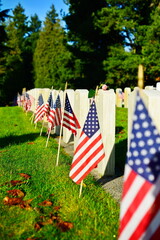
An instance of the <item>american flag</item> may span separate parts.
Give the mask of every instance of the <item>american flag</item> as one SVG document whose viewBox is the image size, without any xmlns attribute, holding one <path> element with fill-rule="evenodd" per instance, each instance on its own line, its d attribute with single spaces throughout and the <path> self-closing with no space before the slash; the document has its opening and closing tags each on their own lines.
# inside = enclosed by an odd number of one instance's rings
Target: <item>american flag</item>
<svg viewBox="0 0 160 240">
<path fill-rule="evenodd" d="M 136 104 L 135 111 L 133 117 L 133 123 L 131 136 L 130 145 L 127 155 L 127 161 L 125 166 L 124 179 L 122 199 L 120 213 L 119 240 L 156 240 L 160 239 L 160 136 L 138 92 L 137 93 L 136 100 Z"/>
<path fill-rule="evenodd" d="M 57 126 L 61 125 L 62 115 L 61 107 L 61 103 L 59 93 L 58 95 L 54 105 L 55 113 L 55 126 Z"/>
<path fill-rule="evenodd" d="M 52 98 L 52 93 L 51 91 L 48 99 L 45 105 L 44 110 L 47 117 L 48 117 L 48 115 L 50 111 L 51 101 L 53 101 Z"/>
<path fill-rule="evenodd" d="M 24 98 L 24 110 L 28 112 L 29 110 L 30 112 L 31 104 L 31 100 L 29 95 L 26 91 Z"/>
<path fill-rule="evenodd" d="M 75 135 L 77 134 L 77 130 L 75 129 L 80 128 L 80 125 L 72 109 L 67 93 L 66 92 L 65 105 L 64 112 L 63 123 L 63 127 L 65 127 L 70 130 L 71 130 L 71 132 Z"/>
<path fill-rule="evenodd" d="M 38 104 L 36 110 L 34 123 L 38 123 L 37 122 L 42 120 L 45 114 L 44 107 L 45 107 L 42 94 L 40 94 L 38 100 Z"/>
<path fill-rule="evenodd" d="M 97 165 L 105 156 L 104 148 L 102 140 L 102 136 L 101 136 L 99 123 L 96 108 L 95 102 L 93 99 L 92 105 L 91 105 L 81 134 L 79 140 L 74 156 L 69 176 L 74 182 L 78 184 L 90 173 L 92 169 L 96 167 Z"/>
<path fill-rule="evenodd" d="M 48 104 L 48 108 L 47 119 L 50 124 L 49 129 L 51 131 L 55 124 L 55 111 L 53 103 L 52 93 L 49 98 Z"/>
<path fill-rule="evenodd" d="M 21 96 L 18 92 L 17 97 L 17 105 L 20 106 L 21 106 Z"/>
</svg>

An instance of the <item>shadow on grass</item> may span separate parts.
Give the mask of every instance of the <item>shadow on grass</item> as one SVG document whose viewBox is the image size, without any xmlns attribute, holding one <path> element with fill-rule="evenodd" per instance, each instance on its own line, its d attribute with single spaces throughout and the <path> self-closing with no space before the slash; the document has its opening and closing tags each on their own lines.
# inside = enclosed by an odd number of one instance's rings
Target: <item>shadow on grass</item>
<svg viewBox="0 0 160 240">
<path fill-rule="evenodd" d="M 40 134 L 34 133 L 30 133 L 32 134 L 27 134 L 16 136 L 18 135 L 12 135 L 2 138 L 0 138 L 0 148 L 2 148 L 6 147 L 10 145 L 21 144 L 21 143 L 34 141 L 39 135 Z"/>
</svg>

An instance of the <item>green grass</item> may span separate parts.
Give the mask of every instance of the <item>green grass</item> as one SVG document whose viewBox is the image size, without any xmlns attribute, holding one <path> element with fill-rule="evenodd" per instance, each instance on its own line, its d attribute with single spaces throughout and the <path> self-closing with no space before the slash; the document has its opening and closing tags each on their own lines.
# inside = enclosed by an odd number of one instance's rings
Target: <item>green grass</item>
<svg viewBox="0 0 160 240">
<path fill-rule="evenodd" d="M 47 149 L 45 146 L 46 142 L 45 129 L 42 136 L 39 136 L 41 125 L 39 122 L 36 130 L 29 120 L 30 114 L 26 115 L 21 108 L 15 107 L 0 108 L 0 201 L 0 239 L 9 240 L 25 240 L 28 238 L 33 239 L 50 240 L 54 239 L 84 240 L 94 239 L 99 240 L 108 240 L 117 239 L 119 215 L 119 204 L 97 184 L 93 177 L 90 175 L 85 179 L 81 198 L 79 198 L 79 186 L 72 182 L 68 175 L 69 173 L 72 158 L 61 149 L 59 162 L 59 166 L 56 167 L 57 148 L 58 148 L 56 140 L 51 136 Z M 3 200 L 8 195 L 7 190 L 19 189 L 25 193 L 24 201 L 32 199 L 29 209 L 18 206 L 9 206 L 4 204 Z M 117 123 L 116 146 L 118 149 L 118 144 L 122 144 L 126 137 L 126 123 L 119 120 L 124 118 L 126 122 L 127 111 L 123 109 L 117 109 L 117 114 L 120 118 Z M 58 226 L 59 222 L 71 222 L 74 226 L 67 231 L 62 231 Z M 35 224 L 41 222 L 47 222 L 53 215 L 57 219 L 50 224 L 43 225 L 39 230 L 35 229 Z M 15 186 L 6 183 L 12 180 L 23 180 L 23 184 Z M 45 200 L 51 201 L 54 204 L 51 206 L 42 206 L 38 205 Z M 19 173 L 26 173 L 32 177 L 27 180 L 20 176 Z M 120 161 L 120 156 L 116 156 L 116 162 Z M 125 133 L 118 132 L 125 129 Z M 122 133 L 122 138 L 118 137 Z"/>
</svg>

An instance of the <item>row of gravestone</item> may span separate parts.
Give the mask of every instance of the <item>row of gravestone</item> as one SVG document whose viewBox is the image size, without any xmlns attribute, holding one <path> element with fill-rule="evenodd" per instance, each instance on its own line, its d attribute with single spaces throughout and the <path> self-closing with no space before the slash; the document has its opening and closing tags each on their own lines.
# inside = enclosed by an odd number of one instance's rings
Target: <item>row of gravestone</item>
<svg viewBox="0 0 160 240">
<path fill-rule="evenodd" d="M 98 165 L 96 169 L 99 177 L 106 175 L 111 176 L 115 174 L 115 128 L 116 112 L 115 110 L 117 105 L 116 103 L 117 99 L 116 94 L 113 89 L 105 91 L 100 89 L 97 94 L 95 98 L 100 127 L 102 135 L 105 151 L 105 157 Z M 69 130 L 63 127 L 63 134 L 62 138 L 65 143 L 69 143 L 72 139 L 74 146 L 74 151 L 77 145 L 78 140 L 88 113 L 89 108 L 91 100 L 88 97 L 88 90 L 82 89 L 73 90 L 71 89 L 66 90 L 75 115 L 78 119 L 81 126 L 81 129 L 78 129 L 77 136 L 73 136 Z M 146 87 L 142 92 L 142 96 L 147 107 L 160 132 L 160 91 L 155 88 L 150 87 Z M 47 102 L 50 93 L 52 90 L 53 101 L 55 101 L 58 94 L 60 95 L 62 105 L 64 105 L 64 92 L 62 91 L 47 89 L 46 88 L 42 89 L 35 88 L 28 91 L 27 90 L 28 94 L 34 97 L 35 101 L 31 109 L 34 113 L 35 111 L 37 102 L 39 94 L 43 94 L 44 102 Z M 128 133 L 130 133 L 132 125 L 133 114 L 135 103 L 135 90 L 131 92 L 128 87 L 126 91 L 127 100 L 128 116 Z M 54 131 L 58 136 L 60 127 L 56 127 Z"/>
</svg>

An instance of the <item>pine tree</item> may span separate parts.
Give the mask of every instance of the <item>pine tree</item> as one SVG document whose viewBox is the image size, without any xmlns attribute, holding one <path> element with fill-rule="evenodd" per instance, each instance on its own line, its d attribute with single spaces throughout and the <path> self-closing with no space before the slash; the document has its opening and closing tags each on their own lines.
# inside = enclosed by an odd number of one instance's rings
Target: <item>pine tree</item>
<svg viewBox="0 0 160 240">
<path fill-rule="evenodd" d="M 65 82 L 70 80 L 72 77 L 71 69 L 68 67 L 70 63 L 71 55 L 66 48 L 65 41 L 65 33 L 63 29 L 60 24 L 60 20 L 59 20 L 55 10 L 54 5 L 52 5 L 51 10 L 47 13 L 43 28 L 41 31 L 40 36 L 38 40 L 36 50 L 35 48 L 34 61 L 35 83 L 35 87 L 47 87 L 51 88 L 52 86 L 55 88 L 64 88 Z"/>
</svg>

